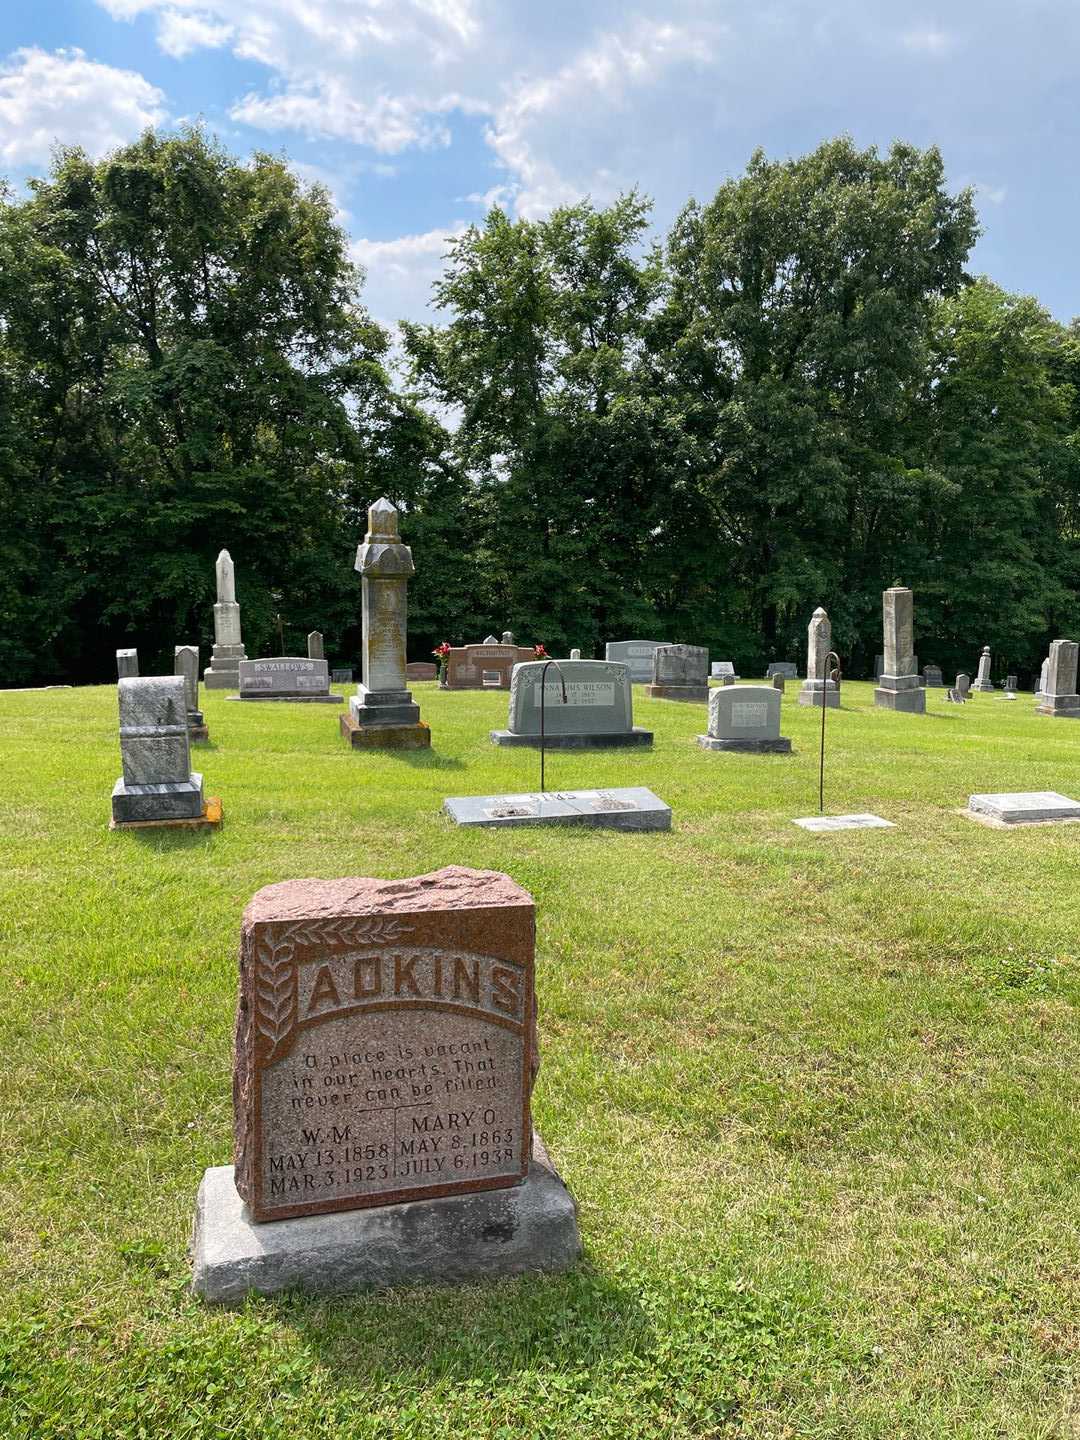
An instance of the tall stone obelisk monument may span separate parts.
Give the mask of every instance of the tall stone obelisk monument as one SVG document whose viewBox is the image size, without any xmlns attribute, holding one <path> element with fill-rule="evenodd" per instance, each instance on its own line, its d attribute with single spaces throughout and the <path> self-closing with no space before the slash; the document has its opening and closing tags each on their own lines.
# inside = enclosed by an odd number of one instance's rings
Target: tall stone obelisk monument
<svg viewBox="0 0 1080 1440">
<path fill-rule="evenodd" d="M 836 682 L 827 676 L 827 657 L 832 648 L 831 623 L 824 607 L 817 607 L 808 626 L 808 638 L 806 678 L 801 687 L 798 699 L 799 705 L 837 708 L 840 704 L 840 695 Z"/>
<path fill-rule="evenodd" d="M 357 552 L 354 568 L 360 573 L 362 586 L 362 678 L 347 714 L 341 716 L 341 731 L 354 748 L 422 748 L 430 745 L 430 729 L 419 719 L 419 709 L 406 685 L 407 583 L 415 571 L 410 548 L 400 541 L 397 509 L 383 497 L 368 509 L 368 531 Z"/>
<path fill-rule="evenodd" d="M 223 549 L 216 560 L 217 602 L 214 607 L 215 642 L 212 652 L 211 662 L 204 672 L 203 681 L 207 689 L 239 689 L 239 663 L 247 658 L 241 637 L 240 620 L 240 609 L 235 597 L 235 576 L 233 563 L 228 551 Z"/>
<path fill-rule="evenodd" d="M 925 714 L 925 690 L 920 687 L 914 651 L 913 626 L 913 594 L 909 588 L 896 585 L 883 592 L 884 669 L 874 693 L 875 706 L 910 713 Z"/>
</svg>

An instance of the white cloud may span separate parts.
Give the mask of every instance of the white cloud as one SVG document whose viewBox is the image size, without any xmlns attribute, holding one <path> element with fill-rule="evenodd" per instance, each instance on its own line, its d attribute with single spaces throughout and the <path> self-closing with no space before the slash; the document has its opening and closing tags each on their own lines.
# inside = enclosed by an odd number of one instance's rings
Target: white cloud
<svg viewBox="0 0 1080 1440">
<path fill-rule="evenodd" d="M 163 12 L 158 29 L 158 42 L 161 49 L 174 58 L 180 59 L 200 48 L 220 48 L 229 42 L 233 35 L 233 29 L 230 25 L 216 22 L 202 14 L 170 9 Z"/>
<path fill-rule="evenodd" d="M 437 317 L 431 305 L 431 291 L 434 281 L 443 273 L 445 256 L 455 235 L 460 234 L 465 227 L 459 222 L 452 226 L 386 240 L 356 239 L 352 246 L 352 256 L 366 271 L 364 299 L 372 314 L 384 324 L 393 326 L 400 317 L 431 320 Z"/>
<path fill-rule="evenodd" d="M 0 162 L 13 167 L 45 166 L 55 144 L 79 144 L 94 156 L 129 141 L 148 126 L 161 123 L 166 117 L 163 93 L 137 72 L 115 68 L 88 59 L 80 49 L 65 49 L 51 53 L 34 47 L 15 50 L 0 68 Z"/>
<path fill-rule="evenodd" d="M 340 80 L 332 78 L 307 91 L 293 89 L 267 96 L 250 93 L 230 109 L 231 118 L 254 127 L 272 131 L 286 129 L 299 131 L 312 138 L 336 138 L 371 147 L 381 153 L 394 154 L 412 146 L 427 147 L 449 144 L 449 133 L 444 123 L 431 117 L 420 102 L 408 97 L 396 98 L 381 94 L 368 103 L 354 97 Z"/>
</svg>

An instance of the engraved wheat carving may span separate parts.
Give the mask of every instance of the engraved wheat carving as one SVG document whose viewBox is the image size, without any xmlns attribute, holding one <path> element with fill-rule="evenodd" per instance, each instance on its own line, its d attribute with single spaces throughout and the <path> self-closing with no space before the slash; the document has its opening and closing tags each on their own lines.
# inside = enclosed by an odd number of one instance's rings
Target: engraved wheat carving
<svg viewBox="0 0 1080 1440">
<path fill-rule="evenodd" d="M 287 942 L 275 944 L 264 942 L 258 946 L 255 982 L 256 1002 L 256 1024 L 259 1032 L 269 1040 L 272 1054 L 291 1029 L 294 1020 L 297 995 L 297 983 L 293 944 Z"/>
<path fill-rule="evenodd" d="M 412 928 L 407 922 L 396 918 L 364 917 L 343 917 L 338 919 L 324 920 L 298 921 L 285 927 L 280 933 L 281 941 L 290 945 L 318 946 L 342 946 L 362 944 L 381 944 L 394 941 Z"/>
</svg>

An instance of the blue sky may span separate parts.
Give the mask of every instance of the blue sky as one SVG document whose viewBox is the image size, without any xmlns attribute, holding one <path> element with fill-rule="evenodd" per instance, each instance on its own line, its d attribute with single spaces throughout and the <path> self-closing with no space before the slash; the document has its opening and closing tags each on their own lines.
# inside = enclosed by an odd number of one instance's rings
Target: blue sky
<svg viewBox="0 0 1080 1440">
<path fill-rule="evenodd" d="M 367 277 L 367 303 L 382 321 L 423 317 L 448 235 L 481 216 L 492 201 L 531 218 L 588 193 L 601 203 L 634 184 L 654 199 L 658 234 L 690 195 L 704 200 L 761 145 L 773 156 L 797 154 L 842 131 L 885 148 L 894 138 L 941 146 L 952 185 L 974 185 L 984 231 L 971 266 L 1009 288 L 1033 294 L 1062 320 L 1079 314 L 1080 0 L 947 0 L 928 6 L 870 0 L 373 0 L 40 0 L 21 5 L 0 5 L 0 173 L 17 182 L 46 168 L 53 143 L 78 143 L 99 154 L 154 124 L 201 118 L 239 156 L 259 147 L 286 154 L 304 174 L 329 184 Z"/>
</svg>

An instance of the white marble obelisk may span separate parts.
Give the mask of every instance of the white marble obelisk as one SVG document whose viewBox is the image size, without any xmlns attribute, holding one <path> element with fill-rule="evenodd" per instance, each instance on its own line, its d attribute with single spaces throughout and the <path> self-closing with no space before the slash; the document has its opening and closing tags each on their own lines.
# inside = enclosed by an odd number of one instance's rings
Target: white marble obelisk
<svg viewBox="0 0 1080 1440">
<path fill-rule="evenodd" d="M 219 554 L 216 563 L 217 602 L 214 607 L 215 643 L 213 647 L 211 662 L 204 672 L 203 682 L 208 689 L 239 689 L 239 663 L 247 658 L 241 637 L 240 608 L 236 601 L 234 566 L 228 551 L 223 549 Z"/>
</svg>

